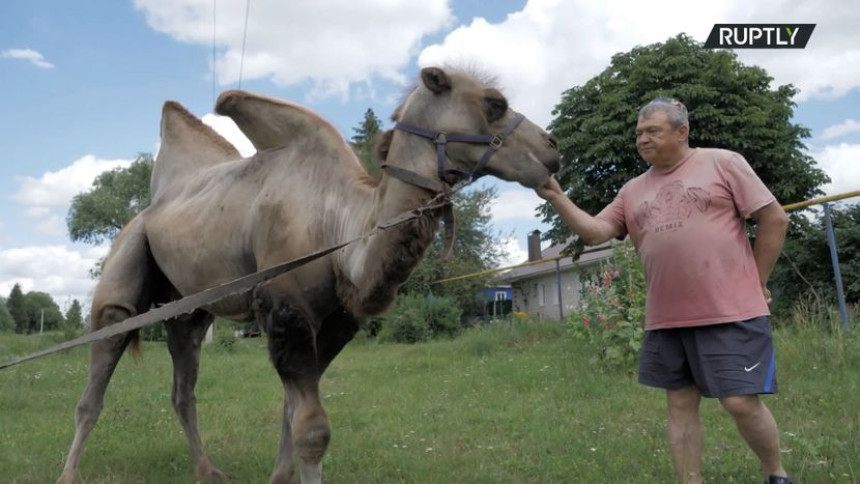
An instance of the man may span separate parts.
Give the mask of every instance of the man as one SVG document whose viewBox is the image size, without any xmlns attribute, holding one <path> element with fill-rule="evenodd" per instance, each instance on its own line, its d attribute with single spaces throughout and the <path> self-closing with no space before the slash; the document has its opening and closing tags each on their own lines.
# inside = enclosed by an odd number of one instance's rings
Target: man
<svg viewBox="0 0 860 484">
<path fill-rule="evenodd" d="M 701 397 L 717 398 L 734 419 L 739 432 L 758 457 L 765 482 L 772 484 L 792 484 L 781 464 L 778 430 L 773 416 L 757 395 L 777 392 L 768 305 L 770 295 L 766 284 L 783 245 L 788 219 L 783 209 L 740 154 L 725 150 L 689 147 L 689 125 L 686 108 L 675 99 L 657 98 L 640 110 L 636 131 L 636 145 L 640 156 L 651 165 L 648 171 L 624 185 L 613 202 L 594 218 L 570 202 L 554 178 L 536 192 L 551 203 L 571 230 L 592 246 L 629 234 L 643 263 L 647 283 L 646 328 L 639 368 L 639 383 L 666 389 L 668 412 L 668 439 L 673 462 L 683 484 L 702 483 L 701 468 L 703 434 L 698 411 Z M 744 227 L 747 215 L 758 223 L 754 251 L 750 246 Z"/>
</svg>

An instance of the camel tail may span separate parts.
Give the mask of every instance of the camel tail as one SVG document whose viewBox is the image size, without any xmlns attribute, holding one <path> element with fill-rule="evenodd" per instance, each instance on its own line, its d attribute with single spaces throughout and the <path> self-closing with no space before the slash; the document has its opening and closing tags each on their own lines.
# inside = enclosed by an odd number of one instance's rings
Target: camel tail
<svg viewBox="0 0 860 484">
<path fill-rule="evenodd" d="M 127 337 L 129 342 L 127 348 L 132 358 L 136 363 L 140 363 L 143 358 L 143 354 L 140 335 L 140 329 L 129 332 Z"/>
</svg>

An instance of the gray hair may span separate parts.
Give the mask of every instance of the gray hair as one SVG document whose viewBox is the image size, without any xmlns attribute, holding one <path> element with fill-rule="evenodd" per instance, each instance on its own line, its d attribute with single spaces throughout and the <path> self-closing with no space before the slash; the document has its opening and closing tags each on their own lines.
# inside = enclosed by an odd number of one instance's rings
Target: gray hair
<svg viewBox="0 0 860 484">
<path fill-rule="evenodd" d="M 639 118 L 647 117 L 655 112 L 660 111 L 665 112 L 671 125 L 675 128 L 685 126 L 689 129 L 688 113 L 686 108 L 683 103 L 673 98 L 657 97 L 639 110 Z"/>
</svg>

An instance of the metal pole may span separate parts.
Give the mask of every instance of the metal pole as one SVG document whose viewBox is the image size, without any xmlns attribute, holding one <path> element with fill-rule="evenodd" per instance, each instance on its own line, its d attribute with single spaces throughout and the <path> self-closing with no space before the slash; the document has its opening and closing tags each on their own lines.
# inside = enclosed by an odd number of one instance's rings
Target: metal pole
<svg viewBox="0 0 860 484">
<path fill-rule="evenodd" d="M 842 323 L 846 332 L 850 330 L 848 321 L 846 303 L 841 275 L 838 258 L 836 240 L 831 217 L 830 204 L 827 202 L 823 203 L 827 233 L 828 243 L 830 251 L 836 285 L 839 308 Z"/>
<path fill-rule="evenodd" d="M 40 334 L 44 333 L 43 332 L 44 320 L 44 309 L 39 310 L 41 314 L 40 319 Z"/>
<path fill-rule="evenodd" d="M 562 298 L 562 292 L 560 272 L 560 264 L 559 259 L 555 259 L 556 270 L 557 288 L 557 292 L 559 308 L 559 320 L 562 321 L 564 320 Z"/>
</svg>

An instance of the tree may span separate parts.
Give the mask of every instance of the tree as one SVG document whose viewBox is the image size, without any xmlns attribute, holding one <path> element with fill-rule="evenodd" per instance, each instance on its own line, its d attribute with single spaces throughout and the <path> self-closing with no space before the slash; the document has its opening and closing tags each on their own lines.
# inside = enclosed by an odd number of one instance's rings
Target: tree
<svg viewBox="0 0 860 484">
<path fill-rule="evenodd" d="M 830 180 L 827 176 L 804 151 L 805 146 L 802 140 L 810 136 L 809 129 L 791 122 L 797 89 L 789 84 L 770 89 L 772 78 L 760 67 L 742 65 L 733 52 L 708 50 L 688 36 L 681 34 L 662 43 L 641 47 L 613 56 L 609 67 L 584 85 L 568 89 L 554 112 L 550 128 L 560 147 L 563 158 L 562 169 L 556 176 L 571 198 L 587 212 L 595 214 L 611 201 L 625 182 L 644 172 L 648 168 L 635 149 L 634 133 L 640 107 L 658 96 L 674 97 L 685 104 L 689 113 L 691 146 L 723 148 L 741 153 L 781 203 L 801 201 L 822 194 L 818 187 Z M 554 242 L 559 243 L 569 237 L 569 230 L 546 202 L 539 209 L 544 221 L 553 226 L 545 235 Z"/>
<path fill-rule="evenodd" d="M 5 298 L 0 297 L 0 332 L 9 332 L 14 331 L 15 327 L 14 321 L 7 307 Z"/>
<path fill-rule="evenodd" d="M 507 255 L 501 243 L 499 234 L 492 233 L 490 207 L 496 196 L 496 188 L 489 187 L 471 190 L 454 197 L 454 208 L 456 235 L 452 253 L 448 260 L 442 260 L 442 256 L 447 248 L 444 244 L 444 230 L 440 231 L 429 248 L 425 257 L 401 289 L 401 293 L 425 295 L 431 293 L 438 296 L 448 296 L 455 300 L 466 316 L 474 316 L 483 314 L 484 306 L 481 294 L 484 288 L 492 280 L 493 274 L 440 284 L 431 284 L 438 280 L 486 270 L 497 266 L 500 260 Z"/>
<path fill-rule="evenodd" d="M 7 300 L 6 305 L 14 323 L 14 329 L 16 333 L 24 333 L 27 329 L 29 323 L 26 312 L 24 295 L 19 284 L 16 283 L 13 287 Z"/>
<path fill-rule="evenodd" d="M 25 332 L 30 333 L 38 332 L 43 329 L 47 331 L 59 329 L 64 324 L 64 319 L 59 307 L 53 300 L 49 294 L 44 292 L 30 291 L 24 297 L 24 305 L 27 321 L 27 326 Z"/>
<path fill-rule="evenodd" d="M 834 276 L 823 215 L 813 221 L 800 216 L 791 224 L 781 259 L 775 268 L 770 281 L 776 295 L 774 299 L 775 312 L 782 313 L 791 309 L 796 302 L 801 301 L 827 305 L 836 303 L 836 293 Z M 837 241 L 837 249 L 846 301 L 855 304 L 860 303 L 860 205 L 856 204 L 842 208 L 831 208 L 831 214 Z"/>
<path fill-rule="evenodd" d="M 150 203 L 150 180 L 154 161 L 151 154 L 141 153 L 128 168 L 120 168 L 102 173 L 95 180 L 91 191 L 76 195 L 73 199 L 66 220 L 71 240 L 75 242 L 80 241 L 96 245 L 106 240 L 112 240 L 125 224 Z"/>
<path fill-rule="evenodd" d="M 78 300 L 74 299 L 72 303 L 66 313 L 65 318 L 66 325 L 71 328 L 75 330 L 80 329 L 83 324 L 82 313 L 82 309 L 80 304 Z"/>
<path fill-rule="evenodd" d="M 351 139 L 353 148 L 368 172 L 371 176 L 378 177 L 381 169 L 381 161 L 376 152 L 375 147 L 381 131 L 381 122 L 372 109 L 368 108 L 361 123 L 358 127 L 353 128 L 355 133 Z"/>
</svg>

